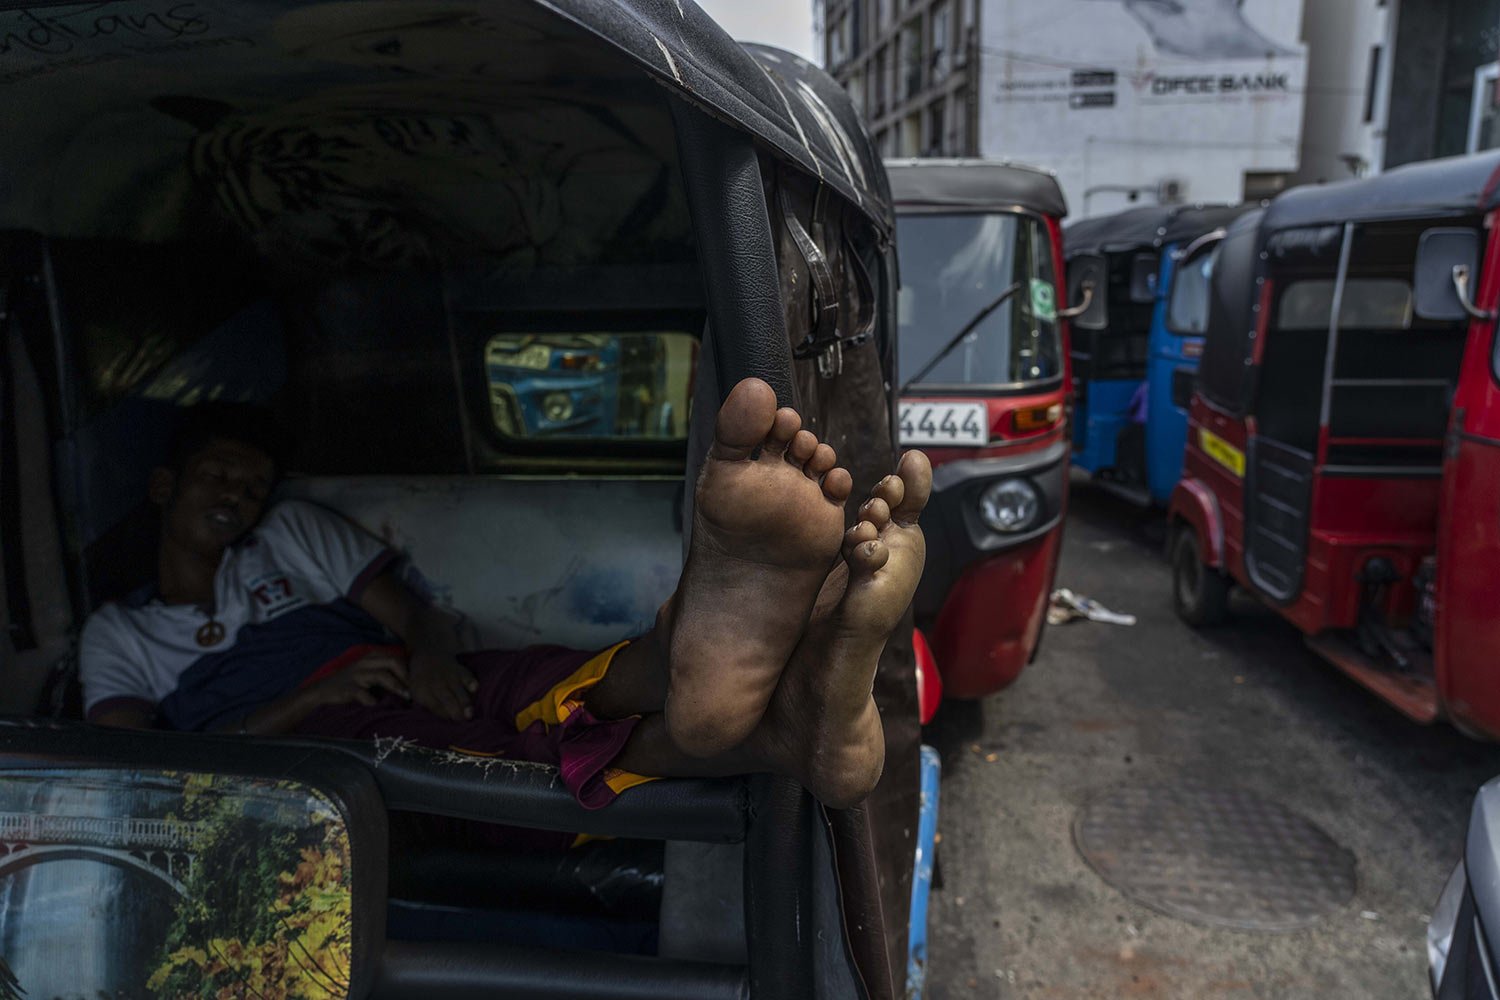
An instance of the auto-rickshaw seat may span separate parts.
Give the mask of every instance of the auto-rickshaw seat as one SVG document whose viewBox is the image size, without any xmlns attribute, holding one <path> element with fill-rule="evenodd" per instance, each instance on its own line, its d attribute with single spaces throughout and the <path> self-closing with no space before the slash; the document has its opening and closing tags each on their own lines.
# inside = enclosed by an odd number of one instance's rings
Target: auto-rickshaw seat
<svg viewBox="0 0 1500 1000">
<path fill-rule="evenodd" d="M 682 481 L 667 478 L 309 477 L 286 480 L 282 494 L 326 504 L 378 535 L 408 558 L 420 575 L 416 583 L 442 604 L 463 612 L 477 629 L 473 639 L 486 648 L 512 648 L 550 642 L 577 648 L 599 648 L 646 631 L 681 570 L 682 543 L 678 520 Z"/>
</svg>

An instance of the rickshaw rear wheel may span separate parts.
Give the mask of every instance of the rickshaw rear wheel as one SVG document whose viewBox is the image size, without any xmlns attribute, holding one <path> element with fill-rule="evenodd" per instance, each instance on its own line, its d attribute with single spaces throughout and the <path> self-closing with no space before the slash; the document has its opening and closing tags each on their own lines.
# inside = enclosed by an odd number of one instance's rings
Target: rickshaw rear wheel
<svg viewBox="0 0 1500 1000">
<path fill-rule="evenodd" d="M 1172 548 L 1173 595 L 1175 612 L 1185 623 L 1195 628 L 1209 627 L 1223 623 L 1227 617 L 1230 580 L 1223 574 L 1204 564 L 1200 558 L 1197 536 L 1191 528 L 1184 526 L 1177 531 Z"/>
</svg>

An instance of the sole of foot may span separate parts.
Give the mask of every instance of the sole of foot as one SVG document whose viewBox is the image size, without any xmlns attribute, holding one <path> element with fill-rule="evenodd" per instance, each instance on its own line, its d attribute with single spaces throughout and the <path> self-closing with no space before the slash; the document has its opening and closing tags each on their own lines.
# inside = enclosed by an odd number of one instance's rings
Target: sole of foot
<svg viewBox="0 0 1500 1000">
<path fill-rule="evenodd" d="M 802 428 L 799 415 L 789 408 L 777 408 L 774 391 L 760 379 L 745 379 L 732 390 L 718 414 L 714 440 L 697 485 L 689 554 L 673 603 L 668 655 L 669 679 L 665 710 L 667 730 L 680 751 L 704 758 L 740 745 L 759 724 L 784 668 L 807 623 L 815 600 L 840 549 L 845 503 L 853 486 L 850 474 L 839 466 L 833 449 Z"/>
<path fill-rule="evenodd" d="M 881 481 L 860 510 L 860 520 L 843 536 L 843 567 L 831 574 L 807 631 L 784 674 L 755 741 L 756 750 L 777 770 L 794 776 L 828 807 L 845 808 L 860 801 L 876 786 L 883 769 L 885 746 L 883 727 L 872 694 L 875 675 L 888 638 L 904 618 L 917 587 L 925 561 L 925 540 L 918 521 L 931 493 L 931 467 L 924 454 L 915 451 L 904 454 L 896 474 Z"/>
</svg>

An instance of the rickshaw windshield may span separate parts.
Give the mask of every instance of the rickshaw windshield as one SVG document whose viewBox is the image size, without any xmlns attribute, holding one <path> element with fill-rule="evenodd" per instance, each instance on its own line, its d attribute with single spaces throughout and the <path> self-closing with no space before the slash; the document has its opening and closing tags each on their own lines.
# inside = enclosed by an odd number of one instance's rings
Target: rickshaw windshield
<svg viewBox="0 0 1500 1000">
<path fill-rule="evenodd" d="M 1174 274 L 1166 324 L 1169 332 L 1181 336 L 1203 336 L 1207 331 L 1209 286 L 1217 256 L 1217 248 L 1211 248 L 1181 263 Z"/>
<path fill-rule="evenodd" d="M 899 298 L 899 360 L 901 372 L 918 373 L 949 345 L 952 338 L 1013 285 L 1020 288 L 981 322 L 919 380 L 920 385 L 1006 385 L 1058 378 L 1061 371 L 1053 259 L 1046 228 L 1040 220 L 1015 213 L 987 214 L 930 214 L 900 216 L 897 223 L 902 287 Z"/>
</svg>

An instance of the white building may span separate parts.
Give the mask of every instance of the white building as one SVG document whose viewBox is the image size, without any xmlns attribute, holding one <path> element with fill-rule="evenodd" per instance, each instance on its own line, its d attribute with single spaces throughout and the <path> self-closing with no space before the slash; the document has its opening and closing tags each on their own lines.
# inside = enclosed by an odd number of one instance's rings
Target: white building
<svg viewBox="0 0 1500 1000">
<path fill-rule="evenodd" d="M 825 0 L 820 6 L 825 64 L 850 89 L 887 156 L 975 155 L 1035 163 L 1056 171 L 1076 218 L 1158 201 L 1234 201 L 1271 195 L 1284 187 L 1298 167 L 1308 66 L 1301 34 L 1304 0 L 977 0 Z"/>
</svg>

